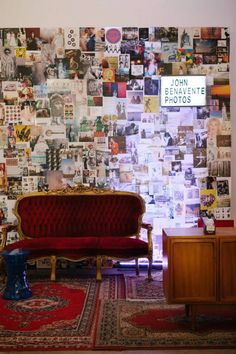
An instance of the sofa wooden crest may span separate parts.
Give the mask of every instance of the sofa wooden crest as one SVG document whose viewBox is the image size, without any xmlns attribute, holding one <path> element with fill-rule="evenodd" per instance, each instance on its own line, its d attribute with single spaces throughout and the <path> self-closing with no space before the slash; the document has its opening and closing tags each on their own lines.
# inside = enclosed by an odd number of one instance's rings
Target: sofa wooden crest
<svg viewBox="0 0 236 354">
<path fill-rule="evenodd" d="M 144 257 L 148 259 L 148 279 L 151 280 L 152 257 L 153 250 L 152 241 L 152 225 L 141 222 L 145 209 L 145 205 L 143 200 L 137 193 L 117 191 L 87 187 L 83 185 L 79 185 L 74 188 L 45 192 L 30 193 L 20 196 L 16 201 L 14 210 L 17 220 L 17 230 L 19 234 L 19 240 L 10 244 L 6 244 L 8 228 L 4 228 L 2 249 L 10 251 L 19 248 L 29 251 L 29 259 L 51 258 L 51 280 L 56 280 L 56 265 L 57 259 L 66 259 L 70 261 L 79 261 L 90 258 L 96 258 L 96 280 L 102 280 L 101 269 L 102 259 L 125 260 L 135 259 L 136 263 L 136 271 L 138 275 L 138 259 Z M 141 228 L 145 228 L 147 237 L 144 241 L 140 237 Z"/>
</svg>

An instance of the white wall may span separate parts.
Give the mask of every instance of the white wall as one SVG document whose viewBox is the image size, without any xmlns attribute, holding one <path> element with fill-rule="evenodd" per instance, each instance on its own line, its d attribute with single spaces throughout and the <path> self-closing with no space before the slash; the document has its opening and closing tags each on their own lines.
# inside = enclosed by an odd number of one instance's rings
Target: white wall
<svg viewBox="0 0 236 354">
<path fill-rule="evenodd" d="M 0 27 L 55 27 L 60 26 L 64 27 L 69 26 L 114 26 L 175 26 L 179 27 L 184 26 L 194 27 L 201 26 L 212 27 L 210 26 L 230 27 L 231 31 L 231 104 L 232 138 L 233 142 L 232 149 L 232 216 L 236 222 L 236 187 L 233 186 L 236 181 L 236 61 L 236 0 L 145 0 L 56 0 L 0 0 Z"/>
</svg>

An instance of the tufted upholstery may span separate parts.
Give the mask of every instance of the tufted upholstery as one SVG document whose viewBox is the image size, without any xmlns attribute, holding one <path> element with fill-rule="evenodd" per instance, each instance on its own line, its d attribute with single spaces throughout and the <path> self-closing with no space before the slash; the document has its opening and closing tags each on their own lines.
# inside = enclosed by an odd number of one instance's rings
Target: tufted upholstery
<svg viewBox="0 0 236 354">
<path fill-rule="evenodd" d="M 93 257 L 97 258 L 97 279 L 101 280 L 99 265 L 102 257 L 118 259 L 137 259 L 141 257 L 147 257 L 149 261 L 148 275 L 150 280 L 151 276 L 152 250 L 151 225 L 141 223 L 145 208 L 143 199 L 136 193 L 90 189 L 80 192 L 71 189 L 63 192 L 45 192 L 26 194 L 18 198 L 14 209 L 18 222 L 18 230 L 21 240 L 5 246 L 4 250 L 10 251 L 19 248 L 28 250 L 30 259 L 51 257 L 52 265 L 51 279 L 55 280 L 55 263 L 57 258 L 65 258 L 71 260 L 79 260 Z M 147 229 L 148 241 L 141 240 L 138 235 L 142 226 Z"/>
<path fill-rule="evenodd" d="M 144 210 L 139 198 L 134 195 L 127 195 L 124 199 L 124 195 L 117 194 L 109 195 L 49 195 L 29 196 L 24 198 L 19 201 L 17 211 L 21 219 L 21 227 L 23 234 L 27 237 L 62 237 L 67 235 L 72 237 L 91 236 L 100 236 L 104 237 L 112 235 L 113 237 L 120 236 L 129 236 L 138 232 L 139 224 L 139 219 Z"/>
</svg>

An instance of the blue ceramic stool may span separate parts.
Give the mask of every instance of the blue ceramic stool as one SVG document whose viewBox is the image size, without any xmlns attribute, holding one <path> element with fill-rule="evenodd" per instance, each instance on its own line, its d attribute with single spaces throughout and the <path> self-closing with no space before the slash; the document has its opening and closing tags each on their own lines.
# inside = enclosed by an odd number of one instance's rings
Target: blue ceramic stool
<svg viewBox="0 0 236 354">
<path fill-rule="evenodd" d="M 19 300 L 28 298 L 32 296 L 32 292 L 29 288 L 26 276 L 26 259 L 29 252 L 21 249 L 16 249 L 12 251 L 3 251 L 2 254 L 6 265 L 7 277 L 7 282 L 6 287 L 2 296 L 6 299 L 13 300 Z"/>
</svg>

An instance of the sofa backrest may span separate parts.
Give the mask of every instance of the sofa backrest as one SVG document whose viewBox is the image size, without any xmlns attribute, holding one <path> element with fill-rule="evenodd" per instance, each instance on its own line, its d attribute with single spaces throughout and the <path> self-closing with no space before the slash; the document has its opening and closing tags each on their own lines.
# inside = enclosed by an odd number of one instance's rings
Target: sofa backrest
<svg viewBox="0 0 236 354">
<path fill-rule="evenodd" d="M 58 193 L 47 192 L 31 193 L 23 195 L 17 199 L 14 211 L 19 223 L 19 228 L 20 238 L 25 237 L 61 237 L 66 236 L 70 237 L 89 236 L 128 236 L 138 234 L 142 216 L 145 210 L 144 201 L 138 194 L 129 192 L 99 190 L 95 189 L 91 191 L 79 193 L 72 190 Z"/>
</svg>

